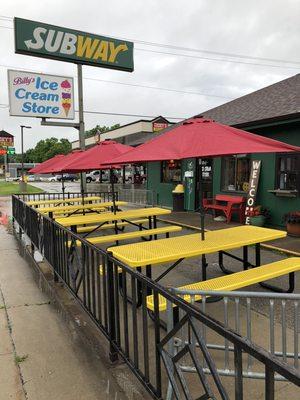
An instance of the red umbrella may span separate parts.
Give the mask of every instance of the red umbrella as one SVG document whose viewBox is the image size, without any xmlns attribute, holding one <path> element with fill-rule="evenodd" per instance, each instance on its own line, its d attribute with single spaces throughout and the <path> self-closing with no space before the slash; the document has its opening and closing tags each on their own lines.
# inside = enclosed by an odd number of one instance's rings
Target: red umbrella
<svg viewBox="0 0 300 400">
<path fill-rule="evenodd" d="M 116 157 L 127 152 L 133 148 L 130 146 L 124 145 L 112 140 L 108 140 L 100 142 L 96 145 L 89 149 L 85 151 L 77 158 L 67 163 L 67 172 L 73 172 L 86 171 L 102 169 L 111 169 L 112 172 L 114 168 L 120 167 L 120 165 L 111 164 L 111 160 Z M 114 188 L 114 178 L 112 175 L 112 192 L 113 206 L 114 212 L 116 212 Z M 103 166 L 101 165 L 105 163 L 110 165 Z"/>
<path fill-rule="evenodd" d="M 65 169 L 69 162 L 76 159 L 84 152 L 80 150 L 76 150 L 56 160 L 56 162 L 44 168 L 43 173 L 58 173 L 62 175 L 62 184 L 63 200 L 65 191 L 64 183 L 63 174 L 69 170 Z M 83 190 L 81 190 L 82 194 L 82 199 L 83 197 Z"/>
<path fill-rule="evenodd" d="M 65 157 L 64 155 L 60 154 L 59 154 L 45 161 L 40 164 L 29 170 L 30 173 L 37 174 L 43 174 L 45 173 L 44 170 L 51 167 L 51 166 L 56 164 L 61 158 Z"/>
<path fill-rule="evenodd" d="M 59 159 L 54 163 L 48 166 L 48 167 L 44 169 L 44 173 L 58 173 L 62 174 L 69 171 L 67 167 L 69 163 L 76 160 L 79 156 L 81 156 L 84 152 L 80 150 L 75 150 L 70 153 Z"/>
<path fill-rule="evenodd" d="M 67 172 L 77 172 L 94 170 L 98 170 L 103 163 L 111 164 L 111 160 L 127 152 L 133 148 L 130 146 L 124 145 L 111 140 L 109 140 L 100 142 L 91 148 L 83 152 L 75 159 L 67 163 Z M 111 165 L 112 168 L 117 168 L 118 166 Z M 102 168 L 106 168 L 103 165 Z"/>
<path fill-rule="evenodd" d="M 179 126 L 175 127 L 155 138 L 141 145 L 122 156 L 115 158 L 112 162 L 121 164 L 143 162 L 192 158 L 201 157 L 214 157 L 219 156 L 252 153 L 287 152 L 300 152 L 300 147 L 294 146 L 261 136 L 228 126 L 220 124 L 208 119 L 201 117 L 194 117 L 184 122 Z M 204 215 L 202 195 L 202 189 L 200 184 L 201 224 L 201 234 L 203 240 L 204 238 Z"/>
<path fill-rule="evenodd" d="M 300 147 L 294 146 L 228 126 L 200 117 L 196 117 L 186 121 L 182 124 L 139 146 L 122 156 L 115 158 L 113 162 L 121 164 L 138 162 L 155 161 L 203 157 L 210 157 L 250 153 L 287 152 L 300 151 Z"/>
</svg>

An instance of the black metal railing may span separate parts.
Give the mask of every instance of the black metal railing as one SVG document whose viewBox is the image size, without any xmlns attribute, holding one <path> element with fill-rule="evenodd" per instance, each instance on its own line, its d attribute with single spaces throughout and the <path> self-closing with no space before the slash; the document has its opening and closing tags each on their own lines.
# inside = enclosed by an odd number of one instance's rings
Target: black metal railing
<svg viewBox="0 0 300 400">
<path fill-rule="evenodd" d="M 20 194 L 14 195 L 25 202 L 30 201 L 52 200 L 61 199 L 66 198 L 64 199 L 82 198 L 82 192 L 64 192 L 66 193 L 58 192 L 42 192 L 40 193 L 36 193 Z M 101 201 L 113 201 L 113 193 L 110 191 L 90 191 L 83 194 L 85 197 L 92 196 L 97 196 L 101 197 Z M 118 200 L 118 193 L 116 190 L 115 195 L 115 200 Z"/>
<path fill-rule="evenodd" d="M 264 384 L 265 399 L 271 400 L 275 398 L 274 373 L 278 374 L 300 387 L 300 376 L 298 371 L 253 342 L 241 336 L 202 311 L 197 305 L 188 303 L 167 289 L 150 279 L 140 272 L 129 267 L 115 259 L 108 253 L 93 245 L 83 238 L 60 225 L 46 216 L 42 216 L 33 208 L 26 205 L 20 197 L 13 195 L 13 219 L 26 234 L 36 248 L 53 269 L 55 280 L 61 281 L 91 318 L 110 343 L 110 360 L 114 361 L 121 357 L 155 399 L 171 399 L 172 395 L 179 399 L 201 398 L 205 399 L 214 398 L 242 400 L 244 388 L 243 365 L 243 355 L 250 355 L 266 372 Z M 209 330 L 214 337 L 225 338 L 233 348 L 235 373 L 234 380 L 234 394 L 229 395 L 228 377 L 221 379 L 217 371 L 214 358 L 218 356 L 206 347 L 201 328 L 204 324 L 207 336 Z M 184 328 L 189 332 L 190 341 L 175 355 L 171 350 L 170 343 L 176 340 L 178 332 Z M 194 376 L 185 376 L 177 365 L 185 358 L 189 358 L 197 373 L 198 383 Z M 167 300 L 169 310 L 173 310 L 172 322 L 166 320 L 166 312 L 160 311 L 159 303 L 160 295 Z M 147 312 L 147 297 L 150 293 L 154 298 L 154 310 Z M 203 367 L 210 372 L 212 379 L 207 380 Z M 167 332 L 162 328 L 166 323 L 169 327 Z"/>
</svg>

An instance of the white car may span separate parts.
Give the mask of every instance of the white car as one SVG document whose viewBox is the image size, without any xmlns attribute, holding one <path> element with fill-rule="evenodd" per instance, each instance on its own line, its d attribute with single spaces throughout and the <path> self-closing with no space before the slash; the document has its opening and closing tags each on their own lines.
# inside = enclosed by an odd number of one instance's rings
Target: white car
<svg viewBox="0 0 300 400">
<path fill-rule="evenodd" d="M 96 171 L 92 171 L 86 174 L 86 182 L 88 183 L 95 182 L 99 182 L 100 180 L 100 171 L 98 170 L 94 170 Z M 109 181 L 109 171 L 105 171 L 107 170 L 103 171 L 102 172 L 102 182 L 106 182 Z"/>
<path fill-rule="evenodd" d="M 57 177 L 56 176 L 52 176 L 48 178 L 48 181 L 51 182 L 57 182 Z"/>
</svg>

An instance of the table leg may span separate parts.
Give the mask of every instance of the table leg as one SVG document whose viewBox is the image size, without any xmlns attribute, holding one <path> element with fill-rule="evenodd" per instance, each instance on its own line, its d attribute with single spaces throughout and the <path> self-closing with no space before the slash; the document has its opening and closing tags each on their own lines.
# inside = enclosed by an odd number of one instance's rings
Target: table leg
<svg viewBox="0 0 300 400">
<path fill-rule="evenodd" d="M 295 285 L 295 274 L 294 272 L 289 274 L 289 289 L 285 290 L 276 286 L 272 285 L 262 282 L 259 284 L 263 287 L 274 292 L 281 293 L 291 293 L 294 291 Z M 256 243 L 255 249 L 256 267 L 260 266 L 261 264 L 261 247 L 259 242 L 257 245 Z"/>
<path fill-rule="evenodd" d="M 148 218 L 148 228 L 151 229 L 152 229 L 152 218 L 150 215 Z M 152 234 L 149 238 L 149 240 L 152 240 Z"/>
<path fill-rule="evenodd" d="M 231 274 L 234 272 L 228 269 L 224 266 L 224 261 L 223 259 L 224 253 L 223 251 L 219 251 L 218 254 L 218 263 L 219 267 L 224 274 Z"/>
<path fill-rule="evenodd" d="M 261 265 L 261 248 L 260 243 L 256 243 L 255 246 L 255 266 L 257 267 Z"/>
<path fill-rule="evenodd" d="M 153 217 L 153 228 L 156 229 L 157 227 L 157 218 L 155 214 Z M 157 236 L 155 233 L 154 238 L 156 240 L 157 240 Z"/>
<path fill-rule="evenodd" d="M 203 254 L 201 259 L 202 263 L 202 281 L 206 281 L 207 279 L 207 274 L 206 272 L 208 265 L 205 254 Z"/>
<path fill-rule="evenodd" d="M 243 246 L 243 269 L 246 270 L 247 270 L 249 265 L 248 256 L 248 246 Z"/>
</svg>

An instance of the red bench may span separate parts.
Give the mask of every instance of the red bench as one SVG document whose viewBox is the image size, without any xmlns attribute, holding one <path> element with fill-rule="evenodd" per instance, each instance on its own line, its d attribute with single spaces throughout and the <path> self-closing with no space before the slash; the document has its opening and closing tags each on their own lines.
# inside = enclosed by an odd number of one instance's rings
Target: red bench
<svg viewBox="0 0 300 400">
<path fill-rule="evenodd" d="M 220 195 L 216 195 L 214 199 L 203 199 L 203 206 L 205 211 L 212 210 L 215 212 L 217 210 L 224 212 L 228 223 L 231 221 L 232 215 L 235 212 L 239 214 L 239 219 L 240 223 L 244 223 L 245 212 L 245 208 L 246 198 L 242 196 Z"/>
</svg>

